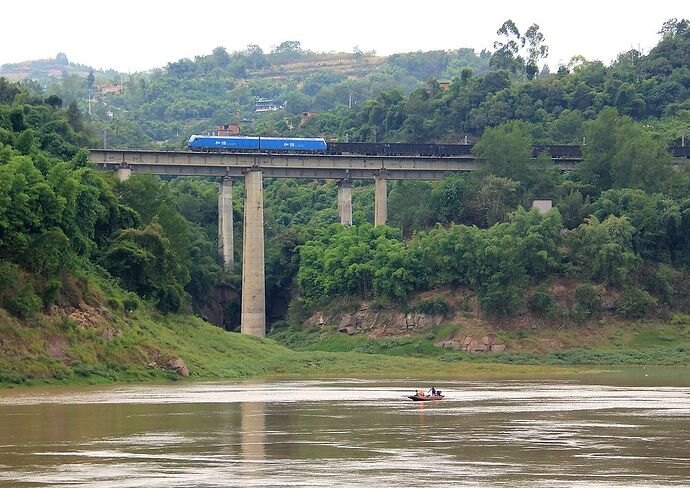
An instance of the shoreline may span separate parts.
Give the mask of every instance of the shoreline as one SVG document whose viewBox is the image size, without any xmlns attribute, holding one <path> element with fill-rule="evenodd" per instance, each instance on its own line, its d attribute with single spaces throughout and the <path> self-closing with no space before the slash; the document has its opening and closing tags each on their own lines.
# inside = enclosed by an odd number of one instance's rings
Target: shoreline
<svg viewBox="0 0 690 488">
<path fill-rule="evenodd" d="M 622 383 L 646 383 L 657 386 L 690 386 L 690 365 L 531 365 L 479 362 L 458 362 L 451 365 L 435 360 L 420 360 L 413 358 L 393 358 L 410 364 L 383 369 L 373 369 L 369 366 L 346 368 L 316 368 L 300 372 L 268 372 L 241 376 L 201 375 L 194 374 L 186 378 L 175 376 L 157 376 L 150 378 L 119 378 L 112 380 L 98 376 L 74 377 L 59 379 L 31 379 L 18 384 L 0 382 L 0 392 L 51 389 L 134 386 L 156 385 L 156 386 L 222 382 L 233 383 L 302 380 L 336 379 L 349 378 L 356 379 L 436 381 L 573 381 L 597 384 Z M 378 359 L 390 359 L 370 354 L 374 366 Z M 350 353 L 329 353 L 336 355 L 350 356 Z M 674 378 L 669 382 L 668 377 Z"/>
</svg>

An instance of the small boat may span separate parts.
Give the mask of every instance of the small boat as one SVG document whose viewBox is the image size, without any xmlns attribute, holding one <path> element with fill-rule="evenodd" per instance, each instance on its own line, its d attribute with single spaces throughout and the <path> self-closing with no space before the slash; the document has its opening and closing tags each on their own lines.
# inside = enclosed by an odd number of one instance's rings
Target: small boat
<svg viewBox="0 0 690 488">
<path fill-rule="evenodd" d="M 445 395 L 428 395 L 420 396 L 419 394 L 408 396 L 411 400 L 416 401 L 438 401 L 443 399 Z"/>
</svg>

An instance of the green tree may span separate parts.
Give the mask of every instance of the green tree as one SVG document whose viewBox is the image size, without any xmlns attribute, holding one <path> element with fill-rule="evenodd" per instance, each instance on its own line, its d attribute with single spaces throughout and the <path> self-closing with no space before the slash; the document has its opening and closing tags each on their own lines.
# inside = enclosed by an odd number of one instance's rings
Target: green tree
<svg viewBox="0 0 690 488">
<path fill-rule="evenodd" d="M 616 217 L 612 215 L 601 221 L 593 216 L 569 234 L 568 239 L 571 261 L 582 273 L 585 278 L 616 286 L 623 286 L 630 283 L 641 259 L 633 250 L 633 235 L 635 230 L 627 217 Z"/>
</svg>

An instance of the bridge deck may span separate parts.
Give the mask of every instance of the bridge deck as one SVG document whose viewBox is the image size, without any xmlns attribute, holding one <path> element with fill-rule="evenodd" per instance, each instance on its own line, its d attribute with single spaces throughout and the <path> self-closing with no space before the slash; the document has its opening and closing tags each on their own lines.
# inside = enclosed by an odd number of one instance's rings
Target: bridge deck
<svg viewBox="0 0 690 488">
<path fill-rule="evenodd" d="M 91 149 L 88 160 L 102 169 L 116 169 L 120 167 L 130 167 L 136 172 L 146 172 L 163 175 L 214 176 L 241 176 L 248 168 L 260 168 L 266 177 L 371 179 L 378 174 L 385 174 L 388 179 L 441 179 L 447 172 L 466 172 L 478 169 L 480 165 L 473 156 L 451 157 L 391 156 L 303 154 L 227 153 L 216 153 Z M 580 159 L 559 159 L 554 161 L 562 171 L 573 170 Z"/>
</svg>

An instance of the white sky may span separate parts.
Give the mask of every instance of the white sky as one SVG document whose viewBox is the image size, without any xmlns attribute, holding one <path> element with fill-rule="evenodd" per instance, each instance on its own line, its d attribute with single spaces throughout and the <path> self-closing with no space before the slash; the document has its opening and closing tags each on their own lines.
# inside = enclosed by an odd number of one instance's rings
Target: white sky
<svg viewBox="0 0 690 488">
<path fill-rule="evenodd" d="M 266 52 L 284 40 L 300 40 L 303 48 L 315 51 L 351 51 L 355 45 L 384 55 L 399 52 L 466 47 L 491 49 L 497 30 L 506 19 L 513 19 L 523 33 L 531 23 L 538 23 L 550 49 L 548 63 L 553 67 L 577 54 L 609 63 L 618 53 L 634 47 L 646 52 L 656 44 L 661 24 L 670 18 L 690 18 L 690 3 L 686 0 L 657 0 L 638 6 L 632 1 L 580 0 L 573 1 L 513 0 L 467 1 L 349 0 L 344 1 L 266 0 L 169 1 L 119 0 L 106 2 L 77 0 L 2 1 L 0 29 L 0 64 L 52 57 L 64 51 L 71 61 L 99 68 L 112 68 L 126 72 L 145 70 L 187 57 L 210 53 L 216 46 L 225 46 L 229 52 L 243 49 L 250 43 L 259 44 Z"/>
</svg>

